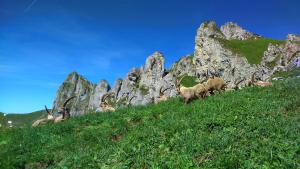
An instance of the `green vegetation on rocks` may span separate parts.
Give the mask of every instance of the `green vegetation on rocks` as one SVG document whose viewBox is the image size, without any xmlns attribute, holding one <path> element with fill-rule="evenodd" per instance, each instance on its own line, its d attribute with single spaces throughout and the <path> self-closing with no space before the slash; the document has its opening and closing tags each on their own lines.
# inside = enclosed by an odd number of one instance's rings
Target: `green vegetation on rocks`
<svg viewBox="0 0 300 169">
<path fill-rule="evenodd" d="M 284 78 L 296 76 L 300 76 L 300 68 L 295 68 L 297 69 L 294 69 L 290 71 L 282 71 L 274 73 L 272 77 L 282 77 Z"/>
<path fill-rule="evenodd" d="M 182 85 L 186 87 L 191 87 L 197 84 L 198 84 L 197 79 L 196 77 L 192 76 L 182 75 L 184 76 L 182 76 L 178 79 L 181 79 L 182 77 L 181 84 Z"/>
<path fill-rule="evenodd" d="M 234 53 L 238 54 L 242 56 L 245 56 L 250 64 L 260 64 L 261 61 L 264 53 L 268 48 L 268 46 L 270 43 L 274 45 L 280 45 L 286 42 L 287 41 L 281 40 L 276 40 L 264 38 L 251 39 L 247 40 L 227 40 L 219 38 L 218 37 L 218 41 L 226 48 L 230 50 Z"/>
</svg>

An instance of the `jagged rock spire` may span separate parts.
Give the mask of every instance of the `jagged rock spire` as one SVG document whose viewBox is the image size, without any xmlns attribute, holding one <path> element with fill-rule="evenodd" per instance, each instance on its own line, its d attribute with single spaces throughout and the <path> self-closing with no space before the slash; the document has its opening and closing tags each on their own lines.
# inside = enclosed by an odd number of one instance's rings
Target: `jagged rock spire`
<svg viewBox="0 0 300 169">
<path fill-rule="evenodd" d="M 261 37 L 261 36 L 258 35 L 250 32 L 244 29 L 237 24 L 232 22 L 228 22 L 223 25 L 220 29 L 223 34 L 227 40 L 237 39 L 238 40 L 242 40 L 253 39 Z"/>
<path fill-rule="evenodd" d="M 60 87 L 57 93 L 56 98 L 54 102 L 54 110 L 57 112 L 62 105 L 65 101 L 67 99 L 73 96 L 76 96 L 76 98 L 71 100 L 68 105 L 67 107 L 71 109 L 70 110 L 71 115 L 77 115 L 84 114 L 88 107 L 91 94 L 95 86 L 95 85 L 90 82 L 82 76 L 80 75 L 76 72 L 71 72 L 67 77 Z"/>
<path fill-rule="evenodd" d="M 261 37 L 253 33 L 247 31 L 236 24 L 231 22 L 226 23 L 220 30 L 214 21 L 211 21 L 202 23 L 197 31 L 194 54 L 180 59 L 178 63 L 175 63 L 170 71 L 165 71 L 164 60 L 163 54 L 159 52 L 155 52 L 147 58 L 144 66 L 130 70 L 128 74 L 122 79 L 117 79 L 115 85 L 111 90 L 108 83 L 104 80 L 100 81 L 98 85 L 94 85 L 76 72 L 72 72 L 68 76 L 59 89 L 54 104 L 54 108 L 56 112 L 66 99 L 75 95 L 76 99 L 71 100 L 68 105 L 71 110 L 71 115 L 81 115 L 93 111 L 101 111 L 100 103 L 103 95 L 109 92 L 116 94 L 111 99 L 116 108 L 123 106 L 145 104 L 157 101 L 161 94 L 163 89 L 165 97 L 175 97 L 177 93 L 175 84 L 177 77 L 186 74 L 197 77 L 200 82 L 209 77 L 216 76 L 222 77 L 226 82 L 228 88 L 239 87 L 245 86 L 253 73 L 258 71 L 257 78 L 264 80 L 270 77 L 271 74 L 279 70 L 287 70 L 300 63 L 300 36 L 289 34 L 286 42 L 280 45 L 270 45 L 264 54 L 262 63 L 258 65 L 250 65 L 246 58 L 237 53 L 233 52 L 224 45 L 229 40 L 235 39 L 242 40 Z M 276 63 L 273 69 L 267 68 L 270 63 Z"/>
</svg>

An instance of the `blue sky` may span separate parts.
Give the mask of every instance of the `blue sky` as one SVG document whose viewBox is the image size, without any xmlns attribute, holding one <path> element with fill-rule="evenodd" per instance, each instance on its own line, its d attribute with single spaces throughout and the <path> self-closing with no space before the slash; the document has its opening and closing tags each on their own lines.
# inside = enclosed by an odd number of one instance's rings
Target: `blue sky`
<svg viewBox="0 0 300 169">
<path fill-rule="evenodd" d="M 241 0 L 237 1 L 227 0 L 214 0 L 208 1 L 190 0 L 53 0 L 0 0 L 0 111 L 11 113 L 25 113 L 42 109 L 45 104 L 51 107 L 59 86 L 70 72 L 76 71 L 91 81 L 97 83 L 102 79 L 108 80 L 110 84 L 114 84 L 115 79 L 124 77 L 132 67 L 139 67 L 144 64 L 146 57 L 150 55 L 155 51 L 160 51 L 165 55 L 167 67 L 184 55 L 193 53 L 195 33 L 200 24 L 207 20 L 215 20 L 219 26 L 228 21 L 236 22 L 246 29 L 264 36 L 276 39 L 284 39 L 288 33 L 300 34 L 300 24 L 299 11 L 300 1 L 296 0 L 292 1 L 283 0 L 279 1 L 271 1 Z"/>
</svg>

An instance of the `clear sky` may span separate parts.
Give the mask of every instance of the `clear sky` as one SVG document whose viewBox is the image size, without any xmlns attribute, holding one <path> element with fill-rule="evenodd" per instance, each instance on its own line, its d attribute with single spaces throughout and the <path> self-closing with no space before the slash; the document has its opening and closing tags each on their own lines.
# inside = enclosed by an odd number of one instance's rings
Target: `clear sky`
<svg viewBox="0 0 300 169">
<path fill-rule="evenodd" d="M 284 39 L 288 33 L 300 34 L 300 15 L 299 11 L 300 1 L 276 0 L 247 0 L 208 0 L 204 1 L 200 0 L 0 0 L 0 111 L 11 113 L 24 113 L 42 109 L 45 104 L 51 107 L 59 86 L 70 72 L 76 71 L 91 81 L 97 83 L 102 79 L 107 79 L 112 86 L 116 78 L 124 77 L 132 67 L 139 67 L 144 64 L 146 57 L 150 55 L 155 51 L 160 51 L 165 55 L 167 67 L 184 55 L 193 53 L 195 33 L 200 24 L 207 20 L 215 20 L 219 26 L 228 21 L 236 22 L 246 29 L 264 36 L 276 39 Z"/>
</svg>

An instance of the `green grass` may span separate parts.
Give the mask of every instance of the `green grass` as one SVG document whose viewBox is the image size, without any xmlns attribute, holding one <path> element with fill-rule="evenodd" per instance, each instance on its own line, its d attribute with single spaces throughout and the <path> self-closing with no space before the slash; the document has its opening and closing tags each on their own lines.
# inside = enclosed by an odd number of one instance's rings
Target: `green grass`
<svg viewBox="0 0 300 169">
<path fill-rule="evenodd" d="M 186 87 L 191 87 L 197 84 L 198 84 L 197 79 L 197 77 L 184 75 L 180 77 L 177 79 L 181 79 L 183 76 L 183 79 L 181 81 L 181 85 L 185 86 Z"/>
<path fill-rule="evenodd" d="M 0 124 L 3 126 L 7 126 L 7 121 L 12 121 L 14 126 L 19 127 L 30 125 L 36 120 L 40 118 L 46 117 L 47 115 L 45 111 L 46 110 L 41 110 L 39 111 L 38 111 L 26 114 L 7 114 L 4 118 L 3 114 L 0 114 Z"/>
<path fill-rule="evenodd" d="M 300 168 L 300 79 L 286 79 L 288 80 L 275 82 L 274 86 L 264 88 L 254 87 L 232 92 L 227 92 L 209 97 L 204 100 L 199 100 L 186 105 L 178 97 L 156 105 L 152 104 L 145 106 L 133 107 L 121 109 L 113 113 L 106 113 L 90 114 L 80 117 L 73 118 L 60 124 L 48 124 L 35 128 L 14 128 L 0 129 L 0 168 L 103 168 L 231 168 L 277 168 Z"/>
<path fill-rule="evenodd" d="M 260 63 L 262 60 L 263 54 L 267 49 L 269 44 L 278 45 L 285 43 L 285 41 L 283 40 L 277 40 L 262 38 L 257 38 L 259 39 L 241 40 L 232 40 L 218 39 L 224 46 L 225 48 L 229 49 L 233 52 L 241 55 L 246 57 L 249 63 L 252 64 L 260 64 Z"/>
<path fill-rule="evenodd" d="M 295 68 L 297 69 L 294 69 L 290 71 L 284 71 L 273 73 L 275 74 L 271 77 L 282 77 L 287 78 L 288 77 L 299 76 L 300 74 L 300 68 Z"/>
</svg>

